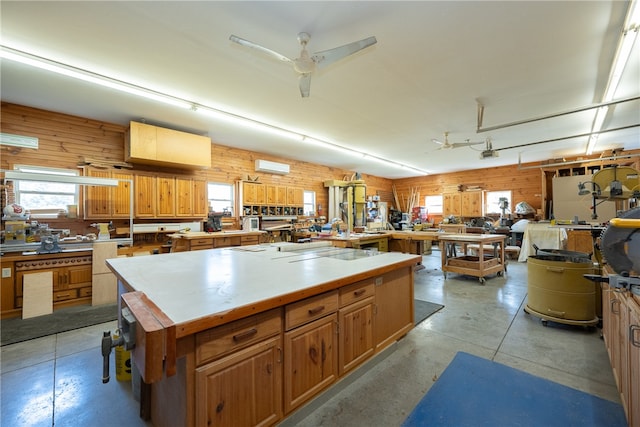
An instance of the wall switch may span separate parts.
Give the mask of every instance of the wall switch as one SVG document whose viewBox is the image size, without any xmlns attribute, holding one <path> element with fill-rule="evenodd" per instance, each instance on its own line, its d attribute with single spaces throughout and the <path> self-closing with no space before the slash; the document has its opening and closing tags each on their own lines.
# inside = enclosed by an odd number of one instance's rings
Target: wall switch
<svg viewBox="0 0 640 427">
<path fill-rule="evenodd" d="M 2 278 L 7 278 L 11 277 L 12 273 L 12 269 L 10 268 L 2 268 Z"/>
</svg>

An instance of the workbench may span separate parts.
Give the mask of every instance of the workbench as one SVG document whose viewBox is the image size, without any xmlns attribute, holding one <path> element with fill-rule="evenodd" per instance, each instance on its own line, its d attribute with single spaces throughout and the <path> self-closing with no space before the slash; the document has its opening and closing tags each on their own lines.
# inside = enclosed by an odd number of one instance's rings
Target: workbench
<svg viewBox="0 0 640 427">
<path fill-rule="evenodd" d="M 269 244 L 163 254 L 145 257 L 111 259 L 106 262 L 118 279 L 123 313 L 119 320 L 135 318 L 133 323 L 127 321 L 137 339 L 131 357 L 142 378 L 141 414 L 149 414 L 154 426 L 235 425 L 272 425 L 391 345 L 413 328 L 413 270 L 422 257 L 408 254 L 347 249 L 301 243 L 288 245 L 290 252 Z"/>
<path fill-rule="evenodd" d="M 262 236 L 268 234 L 264 231 L 256 231 L 228 230 L 230 231 L 210 232 L 188 232 L 171 234 L 168 236 L 172 241 L 171 252 L 193 251 L 234 246 L 242 246 L 259 244 Z"/>
<path fill-rule="evenodd" d="M 485 284 L 485 277 L 492 274 L 502 275 L 506 271 L 505 256 L 505 245 L 506 235 L 498 234 L 469 234 L 461 233 L 459 234 L 448 234 L 440 235 L 442 264 L 442 269 L 445 279 L 447 276 L 447 272 L 451 272 L 478 277 L 481 284 Z M 467 244 L 478 244 L 478 256 L 467 256 Z M 494 249 L 494 255 L 488 257 L 484 255 L 484 245 L 493 245 Z M 456 245 L 460 245 L 462 249 L 462 254 L 458 255 Z"/>
</svg>

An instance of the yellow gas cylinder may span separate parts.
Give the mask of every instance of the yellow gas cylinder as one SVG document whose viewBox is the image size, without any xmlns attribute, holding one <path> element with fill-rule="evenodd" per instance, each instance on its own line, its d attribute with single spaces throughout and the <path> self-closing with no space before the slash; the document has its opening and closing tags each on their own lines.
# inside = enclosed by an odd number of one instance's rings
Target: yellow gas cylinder
<svg viewBox="0 0 640 427">
<path fill-rule="evenodd" d="M 129 350 L 125 350 L 123 346 L 115 346 L 115 356 L 116 378 L 119 381 L 130 381 L 132 369 L 131 368 L 131 354 Z M 113 339 L 116 340 L 119 338 L 119 331 L 115 331 Z"/>
</svg>

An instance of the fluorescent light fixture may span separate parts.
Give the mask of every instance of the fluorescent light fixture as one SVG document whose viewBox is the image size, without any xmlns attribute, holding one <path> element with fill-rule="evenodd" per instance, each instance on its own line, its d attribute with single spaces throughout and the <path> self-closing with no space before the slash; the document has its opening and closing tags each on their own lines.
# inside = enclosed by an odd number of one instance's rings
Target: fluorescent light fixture
<svg viewBox="0 0 640 427">
<path fill-rule="evenodd" d="M 3 170 L 5 180 L 33 181 L 46 182 L 65 183 L 81 185 L 112 186 L 118 186 L 118 179 L 113 179 L 92 177 L 64 175 L 60 174 L 52 174 L 38 173 L 15 171 Z"/>
<path fill-rule="evenodd" d="M 192 103 L 181 99 L 148 89 L 88 71 L 34 55 L 4 46 L 0 46 L 0 57 L 34 67 L 42 69 L 102 86 L 167 104 L 182 108 L 188 109 L 192 109 Z"/>
<path fill-rule="evenodd" d="M 638 0 L 632 0 L 626 17 L 622 35 L 619 41 L 610 72 L 607 85 L 601 102 L 608 102 L 613 100 L 623 73 L 630 56 L 640 28 L 640 8 Z M 602 107 L 597 109 L 591 130 L 592 135 L 588 139 L 586 155 L 591 155 L 593 152 L 598 139 L 598 134 L 602 129 L 605 118 L 608 111 L 608 107 Z"/>
<path fill-rule="evenodd" d="M 299 132 L 293 131 L 250 118 L 179 98 L 172 95 L 166 94 L 65 64 L 5 46 L 0 45 L 0 58 L 7 59 L 63 75 L 124 92 L 206 115 L 215 119 L 233 123 L 233 124 L 297 141 L 302 141 L 347 154 L 354 155 L 406 170 L 410 170 L 423 174 L 428 174 L 428 172 L 417 168 L 345 147 L 338 144 L 320 139 L 310 137 Z"/>
</svg>

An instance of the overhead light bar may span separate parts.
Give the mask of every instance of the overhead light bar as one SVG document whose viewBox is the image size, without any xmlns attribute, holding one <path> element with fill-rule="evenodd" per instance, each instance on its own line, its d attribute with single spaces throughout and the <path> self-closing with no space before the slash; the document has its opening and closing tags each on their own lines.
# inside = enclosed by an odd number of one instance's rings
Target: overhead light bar
<svg viewBox="0 0 640 427">
<path fill-rule="evenodd" d="M 92 72 L 5 46 L 0 44 L 0 58 L 6 59 L 106 87 L 145 98 L 206 115 L 215 119 L 233 123 L 237 125 L 299 141 L 304 141 L 322 146 L 322 147 L 357 155 L 405 170 L 410 170 L 423 174 L 428 174 L 429 172 L 397 162 L 371 155 L 320 139 L 314 138 L 299 132 L 293 131 L 257 120 L 180 98 Z"/>
<path fill-rule="evenodd" d="M 629 59 L 640 28 L 640 8 L 637 0 L 631 0 L 622 33 L 614 58 L 605 90 L 602 100 L 605 103 L 613 100 L 625 67 Z M 586 155 L 591 155 L 593 152 L 598 139 L 599 133 L 603 127 L 604 121 L 609 110 L 608 105 L 597 109 L 592 126 L 591 131 L 592 135 L 588 139 L 586 151 Z"/>
<path fill-rule="evenodd" d="M 111 186 L 115 187 L 118 186 L 119 180 L 115 179 L 81 176 L 56 174 L 40 173 L 26 172 L 7 170 L 3 170 L 4 178 L 7 180 L 30 181 L 64 183 L 80 185 Z"/>
</svg>

